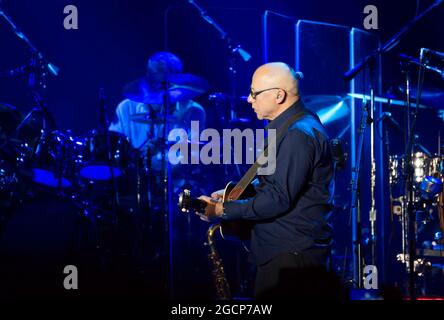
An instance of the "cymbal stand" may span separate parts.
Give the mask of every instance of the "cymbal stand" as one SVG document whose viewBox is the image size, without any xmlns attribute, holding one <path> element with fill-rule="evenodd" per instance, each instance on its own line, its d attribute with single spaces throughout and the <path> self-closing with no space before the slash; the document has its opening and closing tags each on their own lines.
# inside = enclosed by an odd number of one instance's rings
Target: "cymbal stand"
<svg viewBox="0 0 444 320">
<path fill-rule="evenodd" d="M 163 186 L 163 193 L 164 197 L 163 206 L 163 216 L 164 238 L 164 256 L 167 262 L 167 279 L 166 284 L 168 293 L 170 298 L 174 298 L 174 281 L 173 246 L 172 213 L 172 204 L 171 202 L 172 198 L 170 193 L 172 189 L 171 186 L 171 165 L 167 160 L 166 151 L 168 131 L 168 121 L 167 121 L 170 110 L 169 87 L 168 74 L 167 74 L 163 83 L 164 88 L 163 103 L 163 121 L 162 146 L 161 154 L 162 158 Z"/>
<path fill-rule="evenodd" d="M 409 291 L 411 300 L 416 300 L 416 294 L 415 284 L 416 280 L 416 273 L 414 265 L 416 254 L 416 234 L 415 230 L 416 220 L 414 206 L 414 171 L 412 161 L 413 148 L 415 141 L 415 133 L 416 121 L 419 109 L 417 106 L 419 105 L 424 77 L 424 70 L 423 66 L 424 54 L 424 48 L 421 48 L 420 55 L 420 64 L 418 74 L 418 80 L 416 100 L 416 106 L 413 113 L 411 115 L 410 102 L 410 78 L 408 69 L 405 71 L 406 75 L 406 93 L 407 131 L 405 157 L 404 179 L 406 196 L 406 204 L 403 211 L 403 227 L 405 227 L 403 241 L 404 243 L 403 248 L 407 247 L 408 257 L 407 271 L 409 275 Z"/>
<path fill-rule="evenodd" d="M 115 209 L 120 207 L 120 199 L 117 181 L 112 163 L 112 159 L 113 157 L 111 149 L 111 145 L 109 131 L 109 125 L 107 117 L 105 97 L 105 93 L 103 88 L 100 88 L 99 93 L 100 117 L 99 115 L 100 121 L 100 128 L 105 134 L 106 153 L 107 157 L 109 172 L 110 174 L 114 200 L 115 206 L 113 206 L 115 213 Z M 114 218 L 117 219 L 117 215 L 115 215 Z"/>
</svg>

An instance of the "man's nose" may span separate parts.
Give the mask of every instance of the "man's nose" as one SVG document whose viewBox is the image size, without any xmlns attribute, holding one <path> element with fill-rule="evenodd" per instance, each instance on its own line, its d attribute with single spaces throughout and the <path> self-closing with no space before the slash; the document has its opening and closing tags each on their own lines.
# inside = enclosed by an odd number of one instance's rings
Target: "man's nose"
<svg viewBox="0 0 444 320">
<path fill-rule="evenodd" d="M 253 99 L 251 96 L 251 94 L 249 94 L 247 100 L 248 103 L 252 104 L 254 100 Z"/>
</svg>

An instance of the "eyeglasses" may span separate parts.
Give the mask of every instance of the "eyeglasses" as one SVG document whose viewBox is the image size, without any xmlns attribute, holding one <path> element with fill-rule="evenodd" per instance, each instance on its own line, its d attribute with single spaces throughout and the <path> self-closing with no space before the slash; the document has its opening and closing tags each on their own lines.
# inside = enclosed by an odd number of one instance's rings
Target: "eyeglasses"
<svg viewBox="0 0 444 320">
<path fill-rule="evenodd" d="M 258 95 L 266 91 L 272 90 L 274 89 L 283 90 L 283 89 L 276 87 L 272 87 L 274 88 L 270 88 L 254 92 L 252 88 L 250 88 L 250 96 L 255 100 Z"/>
</svg>

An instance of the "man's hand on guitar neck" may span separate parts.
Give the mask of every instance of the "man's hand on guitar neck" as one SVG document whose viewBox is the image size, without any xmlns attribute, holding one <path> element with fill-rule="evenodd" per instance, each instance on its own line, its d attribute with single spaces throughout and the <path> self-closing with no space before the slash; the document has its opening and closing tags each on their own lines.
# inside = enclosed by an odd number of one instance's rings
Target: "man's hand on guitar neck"
<svg viewBox="0 0 444 320">
<path fill-rule="evenodd" d="M 210 221 L 220 217 L 223 213 L 223 208 L 222 197 L 218 198 L 214 197 L 215 198 L 211 198 L 207 196 L 201 195 L 198 199 L 206 202 L 207 204 L 206 209 L 205 207 L 205 212 L 196 212 L 200 217 L 201 219 L 205 221 L 210 222 Z M 213 196 L 214 192 L 212 195 Z"/>
</svg>

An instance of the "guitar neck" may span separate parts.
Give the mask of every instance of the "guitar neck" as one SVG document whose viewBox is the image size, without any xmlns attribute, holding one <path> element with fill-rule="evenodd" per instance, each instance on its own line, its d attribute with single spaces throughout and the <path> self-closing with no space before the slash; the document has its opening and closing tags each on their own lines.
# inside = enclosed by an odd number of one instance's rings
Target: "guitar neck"
<svg viewBox="0 0 444 320">
<path fill-rule="evenodd" d="M 228 201 L 234 201 L 239 199 L 250 184 L 250 183 L 256 175 L 259 165 L 256 161 L 248 170 L 235 186 L 230 190 L 227 197 Z"/>
</svg>

